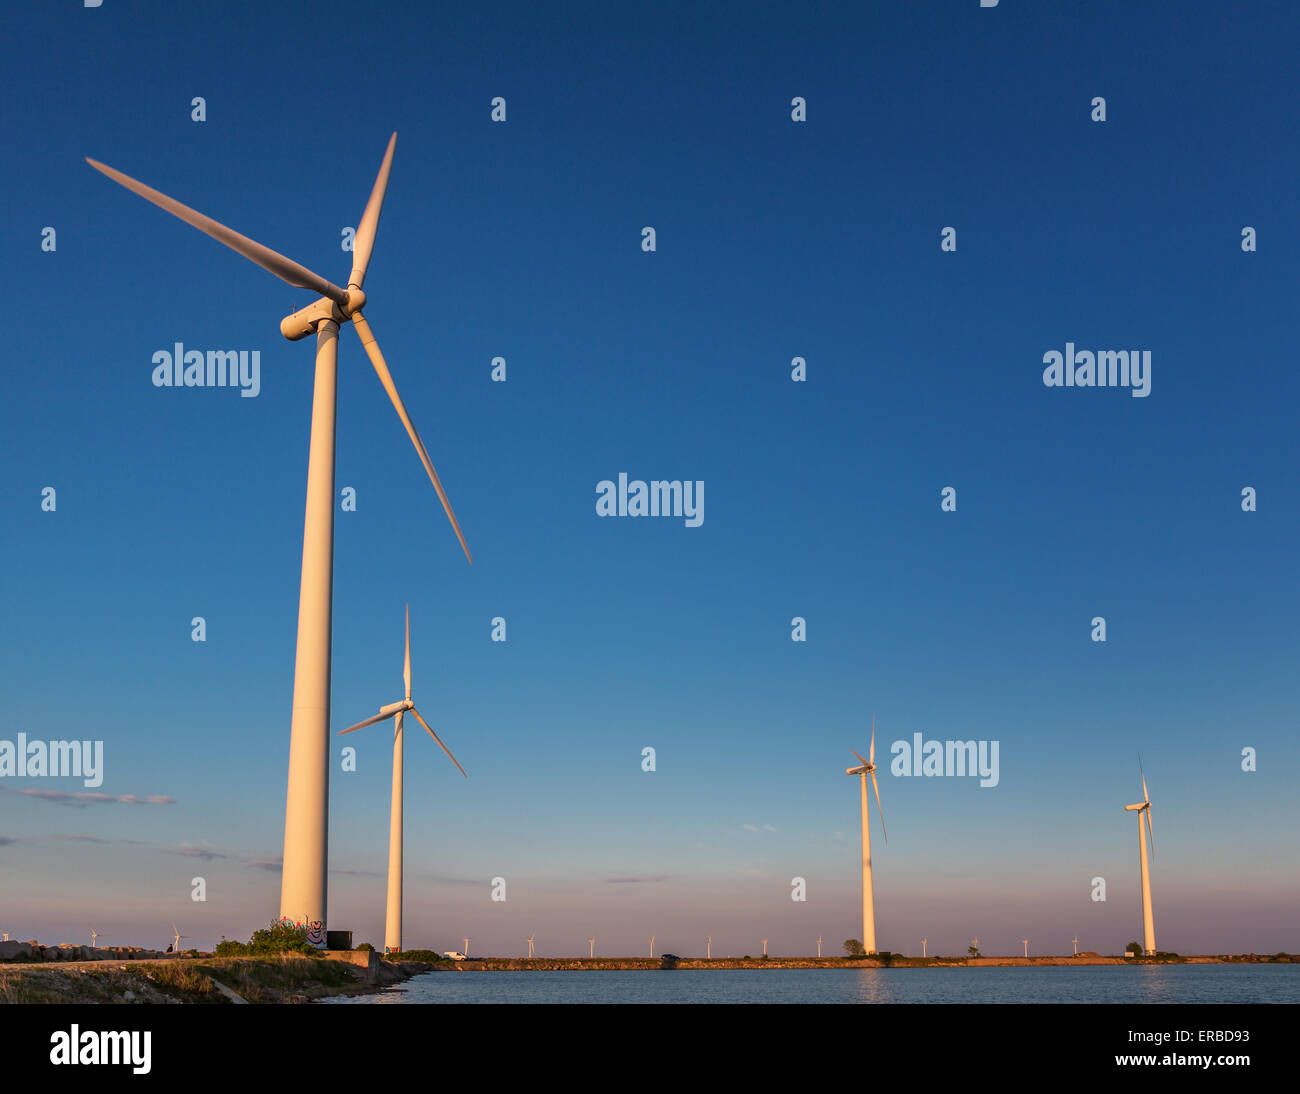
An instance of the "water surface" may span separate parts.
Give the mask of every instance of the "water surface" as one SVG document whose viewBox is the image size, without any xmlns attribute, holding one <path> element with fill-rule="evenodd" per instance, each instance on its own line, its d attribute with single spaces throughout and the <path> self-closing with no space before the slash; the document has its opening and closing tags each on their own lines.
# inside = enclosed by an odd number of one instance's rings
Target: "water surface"
<svg viewBox="0 0 1300 1094">
<path fill-rule="evenodd" d="M 333 1004 L 457 1003 L 636 1003 L 1008 1003 L 1300 1003 L 1300 965 L 1140 965 L 1136 966 L 824 969 L 437 972 L 424 974 L 380 994 L 330 999 Z"/>
</svg>

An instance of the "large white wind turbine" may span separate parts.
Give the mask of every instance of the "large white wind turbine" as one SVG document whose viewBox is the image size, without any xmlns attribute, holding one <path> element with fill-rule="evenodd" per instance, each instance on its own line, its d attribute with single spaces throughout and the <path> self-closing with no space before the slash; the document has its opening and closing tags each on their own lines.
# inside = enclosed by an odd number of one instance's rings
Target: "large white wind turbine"
<svg viewBox="0 0 1300 1094">
<path fill-rule="evenodd" d="M 93 948 L 97 947 L 97 940 L 100 935 L 93 927 L 90 927 L 91 941 L 91 947 Z"/>
<path fill-rule="evenodd" d="M 410 627 L 409 604 L 406 609 L 404 672 L 405 699 L 380 707 L 379 714 L 341 731 L 340 736 L 394 717 L 394 741 L 390 823 L 390 835 L 385 943 L 385 953 L 402 952 L 403 848 L 404 746 L 404 713 L 409 710 L 459 769 L 467 777 L 462 767 L 414 706 L 411 687 Z"/>
<path fill-rule="evenodd" d="M 869 804 L 868 775 L 875 793 L 882 826 L 882 835 L 887 839 L 875 772 L 874 753 L 875 727 L 873 713 L 872 734 L 868 760 L 850 748 L 851 753 L 861 762 L 860 766 L 846 769 L 846 775 L 860 775 L 862 879 L 863 941 L 864 953 L 871 954 L 876 952 L 874 905 L 872 882 L 872 867 L 869 826 Z"/>
<path fill-rule="evenodd" d="M 526 940 L 528 947 L 528 958 L 533 960 L 534 954 L 534 949 L 535 935 L 530 935 Z"/>
<path fill-rule="evenodd" d="M 1142 802 L 1125 806 L 1125 811 L 1136 811 L 1138 816 L 1144 943 L 1145 954 L 1155 955 L 1155 941 L 1152 906 L 1151 887 L 1147 843 L 1148 835 L 1151 842 L 1151 857 L 1154 858 L 1154 840 L 1151 825 L 1151 804 L 1143 770 L 1139 759 L 1140 771 L 1144 798 Z M 1144 828 L 1143 820 L 1144 814 L 1146 819 Z"/>
<path fill-rule="evenodd" d="M 173 953 L 179 953 L 179 942 L 183 939 L 191 937 L 180 934 L 175 924 L 173 924 L 173 931 L 174 935 L 173 946 Z"/>
<path fill-rule="evenodd" d="M 467 558 L 472 559 L 454 512 L 421 439 L 403 403 L 362 309 L 367 302 L 362 288 L 373 249 L 395 149 L 396 133 L 391 138 L 354 239 L 353 267 L 345 290 L 288 258 L 100 162 L 86 158 L 96 170 L 259 265 L 292 286 L 322 294 L 319 300 L 283 319 L 280 332 L 290 341 L 316 334 L 316 363 L 310 440 L 287 792 L 280 919 L 307 925 L 309 940 L 324 947 L 327 915 L 329 747 L 334 488 L 338 336 L 340 325 L 350 320 L 443 505 Z"/>
</svg>

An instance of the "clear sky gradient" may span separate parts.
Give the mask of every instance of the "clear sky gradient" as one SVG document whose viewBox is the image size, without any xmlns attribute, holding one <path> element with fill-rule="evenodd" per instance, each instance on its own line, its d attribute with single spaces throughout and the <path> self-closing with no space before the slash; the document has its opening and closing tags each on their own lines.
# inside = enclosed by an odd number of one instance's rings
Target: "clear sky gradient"
<svg viewBox="0 0 1300 1094">
<path fill-rule="evenodd" d="M 880 775 L 889 843 L 874 828 L 878 945 L 903 952 L 1020 951 L 1118 950 L 1141 932 L 1135 823 L 1140 751 L 1154 802 L 1154 910 L 1159 948 L 1185 952 L 1300 950 L 1296 716 L 1298 510 L 1295 337 L 1300 19 L 1291 5 L 958 2 L 792 5 L 384 5 L 104 3 L 27 6 L 1 44 L 10 95 L 1 119 L 7 322 L 0 391 L 0 736 L 104 741 L 104 795 L 169 796 L 169 805 L 55 799 L 85 790 L 76 779 L 0 778 L 0 927 L 21 938 L 161 945 L 174 921 L 200 945 L 247 934 L 277 915 L 312 375 L 312 343 L 284 341 L 278 321 L 311 299 L 106 179 L 83 162 L 96 157 L 344 284 L 351 264 L 340 233 L 358 221 L 390 132 L 398 131 L 395 165 L 367 283 L 367 314 L 475 552 L 469 567 L 353 330 L 341 331 L 337 486 L 356 488 L 357 512 L 336 514 L 332 721 L 341 729 L 401 696 L 402 606 L 411 604 L 414 699 L 470 773 L 466 781 L 417 727 L 407 737 L 406 944 L 514 955 L 535 932 L 539 954 L 615 953 L 696 952 L 799 954 L 859 935 L 857 783 L 843 774 L 877 717 L 877 757 L 911 736 L 999 741 L 1000 782 Z M 330 924 L 382 944 L 392 738 L 378 726 L 356 735 L 359 771 L 331 773 Z M 1043 354 L 1066 346 L 1152 351 L 1152 394 L 1043 386 Z M 174 345 L 261 352 L 261 392 L 154 388 L 152 355 Z M 705 481 L 705 522 L 597 517 L 596 483 L 619 476 Z M 807 383 L 790 382 L 791 357 L 807 359 Z M 490 382 L 492 357 L 507 358 L 507 383 Z"/>
</svg>

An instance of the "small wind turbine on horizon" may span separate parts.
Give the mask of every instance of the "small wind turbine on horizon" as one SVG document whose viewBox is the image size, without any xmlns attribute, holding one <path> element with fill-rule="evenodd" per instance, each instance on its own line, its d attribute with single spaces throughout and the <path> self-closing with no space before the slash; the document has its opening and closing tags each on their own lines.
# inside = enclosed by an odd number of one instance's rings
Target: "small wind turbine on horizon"
<svg viewBox="0 0 1300 1094">
<path fill-rule="evenodd" d="M 921 940 L 923 949 L 923 959 L 927 956 L 926 950 L 927 942 L 927 938 L 923 936 Z"/>
<path fill-rule="evenodd" d="M 432 483 L 468 560 L 473 563 L 462 531 L 424 445 L 406 409 L 362 309 L 368 301 L 362 289 L 371 257 L 394 155 L 396 136 L 393 132 L 354 238 L 352 270 L 345 290 L 294 261 L 102 163 L 87 157 L 87 162 L 104 175 L 252 261 L 290 285 L 322 294 L 318 300 L 283 319 L 279 330 L 291 342 L 316 334 L 316 364 L 311 422 L 287 790 L 280 920 L 306 924 L 310 941 L 322 948 L 326 943 L 328 850 L 333 549 L 338 340 L 339 327 L 350 320 Z"/>
<path fill-rule="evenodd" d="M 91 925 L 90 929 L 91 939 L 91 947 L 93 948 L 97 947 L 97 938 L 101 936 Z"/>
<path fill-rule="evenodd" d="M 767 947 L 768 939 L 763 937 L 762 942 L 763 957 L 767 957 Z"/>
<path fill-rule="evenodd" d="M 650 953 L 648 954 L 652 960 L 654 956 L 654 946 L 655 936 L 652 935 L 649 940 Z"/>
<path fill-rule="evenodd" d="M 711 936 L 708 936 L 706 946 L 706 959 L 711 959 Z"/>
<path fill-rule="evenodd" d="M 590 950 L 589 951 L 589 957 L 594 959 L 594 948 L 595 938 L 590 936 L 587 940 L 589 943 Z"/>
<path fill-rule="evenodd" d="M 393 717 L 394 721 L 393 766 L 390 815 L 390 834 L 385 942 L 385 953 L 402 952 L 403 885 L 404 713 L 410 711 L 466 778 L 464 769 L 414 706 L 412 701 L 410 639 L 410 611 L 406 605 L 405 648 L 403 665 L 404 699 L 381 707 L 379 714 L 340 731 L 338 735 L 347 734 Z"/>
<path fill-rule="evenodd" d="M 1077 934 L 1073 940 L 1074 950 L 1074 956 L 1078 956 L 1078 941 Z"/>
<path fill-rule="evenodd" d="M 530 935 L 526 940 L 528 947 L 528 958 L 533 960 L 534 954 L 534 947 L 535 935 Z"/>
<path fill-rule="evenodd" d="M 467 959 L 469 955 L 469 945 L 470 939 L 467 937 L 463 938 L 464 947 L 463 952 Z"/>
<path fill-rule="evenodd" d="M 851 753 L 861 762 L 860 766 L 846 769 L 846 775 L 860 775 L 860 794 L 862 849 L 862 885 L 863 945 L 865 954 L 877 953 L 876 947 L 872 869 L 869 824 L 869 793 L 867 779 L 869 775 L 874 789 L 882 826 L 882 835 L 888 842 L 875 772 L 876 768 L 874 761 L 875 717 L 873 712 L 872 733 L 868 760 L 850 748 Z"/>
<path fill-rule="evenodd" d="M 191 937 L 180 934 L 175 924 L 173 922 L 173 953 L 180 953 L 179 942 L 183 939 Z"/>
<path fill-rule="evenodd" d="M 823 939 L 821 935 L 819 935 L 816 941 L 817 947 L 817 955 L 820 960 L 822 956 L 822 951 Z"/>
<path fill-rule="evenodd" d="M 1144 798 L 1142 802 L 1124 806 L 1126 811 L 1136 811 L 1138 819 L 1143 922 L 1145 954 L 1155 955 L 1155 943 L 1150 876 L 1150 866 L 1148 858 L 1147 839 L 1150 838 L 1151 849 L 1150 856 L 1154 859 L 1154 840 L 1151 825 L 1151 803 L 1140 758 L 1139 765 Z M 1145 831 L 1142 823 L 1145 814 Z"/>
<path fill-rule="evenodd" d="M 1027 959 L 1028 955 L 1028 939 L 1024 938 L 1022 941 L 1024 945 L 1024 955 Z"/>
</svg>

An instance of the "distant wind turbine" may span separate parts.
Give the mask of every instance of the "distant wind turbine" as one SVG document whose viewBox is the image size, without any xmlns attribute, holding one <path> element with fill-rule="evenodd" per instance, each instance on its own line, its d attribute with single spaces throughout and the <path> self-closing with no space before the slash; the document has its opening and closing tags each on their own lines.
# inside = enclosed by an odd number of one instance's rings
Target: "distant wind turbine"
<svg viewBox="0 0 1300 1094">
<path fill-rule="evenodd" d="M 1155 955 L 1155 940 L 1152 905 L 1150 870 L 1148 858 L 1147 841 L 1149 836 L 1151 845 L 1151 858 L 1154 859 L 1154 840 L 1151 825 L 1151 803 L 1140 758 L 1139 763 L 1144 798 L 1142 802 L 1125 806 L 1125 811 L 1136 811 L 1138 816 L 1144 940 L 1145 954 Z M 1146 829 L 1143 826 L 1143 818 L 1145 814 Z"/>
<path fill-rule="evenodd" d="M 762 942 L 763 952 L 763 956 L 766 957 L 767 955 L 767 947 L 768 939 L 763 937 Z"/>
<path fill-rule="evenodd" d="M 926 950 L 927 940 L 924 936 L 921 940 L 923 949 L 923 958 L 927 957 Z"/>
<path fill-rule="evenodd" d="M 191 937 L 180 934 L 175 924 L 173 922 L 173 931 L 174 935 L 173 944 L 173 953 L 180 953 L 179 944 L 180 940 Z"/>
<path fill-rule="evenodd" d="M 1028 955 L 1028 939 L 1024 938 L 1022 941 L 1024 945 L 1024 955 L 1027 959 Z"/>
<path fill-rule="evenodd" d="M 654 946 L 655 936 L 652 935 L 649 940 L 650 954 L 649 953 L 650 958 L 654 958 Z"/>
<path fill-rule="evenodd" d="M 406 609 L 405 648 L 403 667 L 405 699 L 380 707 L 379 714 L 340 731 L 338 735 L 344 735 L 394 717 L 393 767 L 390 815 L 390 833 L 385 940 L 385 953 L 402 952 L 403 888 L 403 849 L 404 755 L 404 713 L 410 711 L 466 778 L 463 768 L 412 703 L 409 604 Z"/>
<path fill-rule="evenodd" d="M 528 947 L 528 958 L 531 959 L 534 957 L 534 947 L 535 935 L 530 935 L 526 940 Z"/>
<path fill-rule="evenodd" d="M 595 938 L 590 936 L 587 940 L 590 948 L 589 957 L 594 958 L 594 948 Z"/>
<path fill-rule="evenodd" d="M 93 927 L 90 927 L 91 941 L 91 947 L 94 948 L 97 946 L 97 939 L 100 935 Z"/>
<path fill-rule="evenodd" d="M 819 959 L 822 957 L 822 949 L 823 939 L 821 935 L 819 935 L 816 941 L 817 943 L 817 955 Z"/>
<path fill-rule="evenodd" d="M 467 937 L 463 938 L 464 948 L 463 953 L 467 959 L 469 955 L 469 945 L 470 939 Z"/>
<path fill-rule="evenodd" d="M 846 774 L 860 776 L 860 806 L 861 810 L 863 942 L 864 952 L 870 954 L 877 952 L 876 947 L 872 869 L 869 824 L 869 795 L 867 779 L 869 775 L 875 793 L 882 826 L 882 835 L 887 840 L 882 807 L 880 801 L 874 760 L 875 718 L 873 713 L 872 734 L 868 759 L 864 759 L 851 748 L 850 752 L 862 763 L 857 767 L 846 769 Z"/>
<path fill-rule="evenodd" d="M 307 924 L 309 940 L 319 947 L 325 946 L 327 913 L 329 749 L 332 597 L 338 332 L 350 320 L 427 473 L 468 560 L 472 560 L 461 529 L 423 443 L 399 395 L 390 372 L 362 310 L 368 301 L 362 289 L 373 249 L 392 164 L 397 133 L 392 135 L 353 241 L 353 267 L 345 290 L 296 262 L 88 156 L 87 163 L 107 177 L 220 242 L 292 286 L 321 294 L 318 300 L 282 320 L 280 331 L 291 342 L 316 334 L 316 365 L 310 437 L 285 825 L 280 914 L 283 921 Z M 236 296 L 226 307 L 242 308 L 242 296 Z"/>
<path fill-rule="evenodd" d="M 1077 956 L 1078 954 L 1078 941 L 1077 934 L 1073 940 L 1074 950 L 1074 955 Z"/>
<path fill-rule="evenodd" d="M 706 958 L 711 960 L 711 936 L 709 936 L 707 940 L 706 953 Z"/>
</svg>

